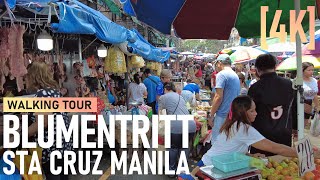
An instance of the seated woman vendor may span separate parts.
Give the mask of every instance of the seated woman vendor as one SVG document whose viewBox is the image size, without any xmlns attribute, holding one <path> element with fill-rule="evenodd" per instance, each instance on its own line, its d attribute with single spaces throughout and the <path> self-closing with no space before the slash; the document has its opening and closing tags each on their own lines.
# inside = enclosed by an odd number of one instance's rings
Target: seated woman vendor
<svg viewBox="0 0 320 180">
<path fill-rule="evenodd" d="M 293 157 L 297 156 L 295 149 L 281 144 L 275 143 L 267 139 L 259 133 L 256 129 L 251 126 L 251 123 L 254 121 L 257 114 L 255 104 L 249 96 L 239 96 L 233 100 L 231 110 L 232 108 L 229 118 L 225 122 L 221 129 L 217 139 L 212 146 L 208 151 L 202 158 L 197 167 L 192 171 L 192 175 L 194 175 L 199 171 L 199 167 L 212 165 L 212 157 L 215 156 L 228 153 L 240 152 L 245 154 L 248 153 L 249 147 L 252 146 L 255 148 L 272 153 L 289 157 Z"/>
</svg>

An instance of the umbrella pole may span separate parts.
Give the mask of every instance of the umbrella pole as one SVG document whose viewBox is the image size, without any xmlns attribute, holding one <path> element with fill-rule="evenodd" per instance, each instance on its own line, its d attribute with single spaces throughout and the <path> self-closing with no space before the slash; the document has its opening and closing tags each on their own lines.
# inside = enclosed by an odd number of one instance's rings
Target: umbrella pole
<svg viewBox="0 0 320 180">
<path fill-rule="evenodd" d="M 296 84 L 295 84 L 298 91 L 297 96 L 297 104 L 298 130 L 298 138 L 299 140 L 303 139 L 304 135 L 304 111 L 303 92 L 303 87 L 302 68 L 302 58 L 301 41 L 300 37 L 298 33 L 296 33 L 296 50 L 297 70 L 297 75 Z M 297 18 L 300 11 L 300 0 L 295 0 L 294 3 L 295 4 L 296 18 Z"/>
</svg>

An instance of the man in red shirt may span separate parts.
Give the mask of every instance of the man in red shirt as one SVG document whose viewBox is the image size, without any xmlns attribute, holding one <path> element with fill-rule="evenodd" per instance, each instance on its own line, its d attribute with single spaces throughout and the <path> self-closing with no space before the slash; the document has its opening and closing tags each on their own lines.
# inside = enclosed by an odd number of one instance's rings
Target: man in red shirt
<svg viewBox="0 0 320 180">
<path fill-rule="evenodd" d="M 202 78 L 202 70 L 200 65 L 198 63 L 195 67 L 195 73 L 196 71 L 195 76 L 198 78 Z"/>
</svg>

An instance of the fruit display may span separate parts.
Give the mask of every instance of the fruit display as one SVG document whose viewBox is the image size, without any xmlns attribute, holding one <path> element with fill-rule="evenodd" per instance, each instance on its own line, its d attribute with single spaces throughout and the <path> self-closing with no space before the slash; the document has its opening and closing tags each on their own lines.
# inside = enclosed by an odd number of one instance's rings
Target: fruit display
<svg viewBox="0 0 320 180">
<path fill-rule="evenodd" d="M 208 106 L 198 105 L 196 108 L 197 111 L 210 111 L 211 110 L 211 106 Z"/>
<path fill-rule="evenodd" d="M 320 180 L 320 159 L 315 159 L 316 169 L 315 171 L 305 173 L 304 177 L 299 177 L 298 170 L 299 170 L 298 163 L 298 158 L 294 158 L 290 159 L 286 158 L 280 162 L 278 162 L 270 158 L 269 157 L 267 165 L 262 169 L 261 170 L 261 175 L 264 180 Z"/>
</svg>

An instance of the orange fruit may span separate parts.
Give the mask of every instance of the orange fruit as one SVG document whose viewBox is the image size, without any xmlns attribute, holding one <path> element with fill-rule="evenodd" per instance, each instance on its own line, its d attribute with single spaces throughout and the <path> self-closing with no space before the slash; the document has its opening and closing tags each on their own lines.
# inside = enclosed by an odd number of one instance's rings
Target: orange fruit
<svg viewBox="0 0 320 180">
<path fill-rule="evenodd" d="M 314 180 L 315 176 L 312 172 L 306 172 L 304 176 L 304 179 L 307 180 Z"/>
</svg>

